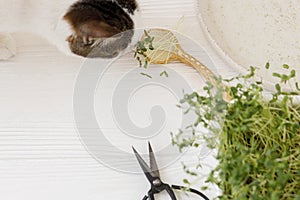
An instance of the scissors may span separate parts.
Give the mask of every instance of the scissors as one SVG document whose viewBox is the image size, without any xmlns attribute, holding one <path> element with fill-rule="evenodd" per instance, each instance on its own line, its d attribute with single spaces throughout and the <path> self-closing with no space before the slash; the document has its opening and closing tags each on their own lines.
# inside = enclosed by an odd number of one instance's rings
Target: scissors
<svg viewBox="0 0 300 200">
<path fill-rule="evenodd" d="M 151 146 L 150 142 L 148 142 L 149 155 L 150 161 L 150 168 L 148 165 L 142 158 L 133 146 L 132 148 L 137 159 L 145 175 L 150 183 L 151 187 L 147 195 L 146 194 L 142 200 L 147 200 L 147 199 L 151 200 L 155 200 L 154 195 L 166 190 L 172 200 L 177 200 L 177 199 L 174 193 L 173 189 L 178 190 L 185 190 L 192 193 L 196 194 L 200 196 L 205 200 L 209 200 L 207 196 L 206 196 L 202 193 L 201 192 L 194 189 L 185 187 L 186 186 L 171 185 L 171 186 L 165 183 L 161 180 L 159 171 L 155 157 Z"/>
</svg>

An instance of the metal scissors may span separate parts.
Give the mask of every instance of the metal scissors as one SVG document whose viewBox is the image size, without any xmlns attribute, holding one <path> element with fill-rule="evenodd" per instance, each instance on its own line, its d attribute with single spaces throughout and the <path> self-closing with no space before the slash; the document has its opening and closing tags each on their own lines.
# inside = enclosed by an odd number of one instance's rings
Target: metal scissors
<svg viewBox="0 0 300 200">
<path fill-rule="evenodd" d="M 174 193 L 173 189 L 178 190 L 185 190 L 192 193 L 196 194 L 200 196 L 205 200 L 209 200 L 207 196 L 206 196 L 202 193 L 201 192 L 194 189 L 188 188 L 184 186 L 172 185 L 171 186 L 165 183 L 161 180 L 159 171 L 153 151 L 150 142 L 148 142 L 149 154 L 150 164 L 150 168 L 148 165 L 142 158 L 133 146 L 132 148 L 137 159 L 145 175 L 150 183 L 151 187 L 147 195 L 144 196 L 143 200 L 147 200 L 147 199 L 151 200 L 155 200 L 154 195 L 166 190 L 172 200 L 177 200 L 177 199 Z"/>
</svg>

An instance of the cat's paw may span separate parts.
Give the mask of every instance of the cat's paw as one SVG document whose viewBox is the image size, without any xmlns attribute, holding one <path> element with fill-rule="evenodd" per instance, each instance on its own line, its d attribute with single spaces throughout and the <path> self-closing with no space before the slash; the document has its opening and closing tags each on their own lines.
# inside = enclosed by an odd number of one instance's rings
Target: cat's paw
<svg viewBox="0 0 300 200">
<path fill-rule="evenodd" d="M 0 33 L 0 60 L 6 60 L 16 55 L 16 45 L 14 40 L 10 34 L 2 33 Z"/>
</svg>

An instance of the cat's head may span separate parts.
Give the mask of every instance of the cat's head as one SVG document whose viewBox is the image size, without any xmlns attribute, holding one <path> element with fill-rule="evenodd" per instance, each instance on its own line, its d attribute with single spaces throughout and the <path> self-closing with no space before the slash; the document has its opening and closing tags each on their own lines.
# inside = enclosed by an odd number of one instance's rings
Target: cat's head
<svg viewBox="0 0 300 200">
<path fill-rule="evenodd" d="M 137 5 L 135 0 L 79 0 L 70 7 L 63 17 L 63 19 L 70 26 L 72 33 L 67 37 L 68 47 L 74 54 L 85 57 L 90 57 L 111 58 L 116 56 L 129 45 L 133 36 L 134 23 L 131 17 L 137 9 Z"/>
</svg>

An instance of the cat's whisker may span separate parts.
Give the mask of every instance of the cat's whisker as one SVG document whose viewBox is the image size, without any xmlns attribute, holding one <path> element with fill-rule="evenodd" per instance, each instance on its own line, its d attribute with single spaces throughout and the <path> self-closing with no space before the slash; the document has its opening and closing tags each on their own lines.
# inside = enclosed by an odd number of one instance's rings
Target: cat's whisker
<svg viewBox="0 0 300 200">
<path fill-rule="evenodd" d="M 87 36 L 83 36 L 82 39 L 83 39 L 83 43 L 87 45 L 88 43 L 89 45 L 88 37 Z"/>
<path fill-rule="evenodd" d="M 84 36 L 83 41 L 85 45 L 89 45 L 93 44 L 94 41 L 92 37 L 85 37 Z"/>
<path fill-rule="evenodd" d="M 99 38 L 97 39 L 95 39 L 91 47 L 94 47 L 98 45 L 102 42 L 103 42 L 103 39 Z"/>
</svg>

